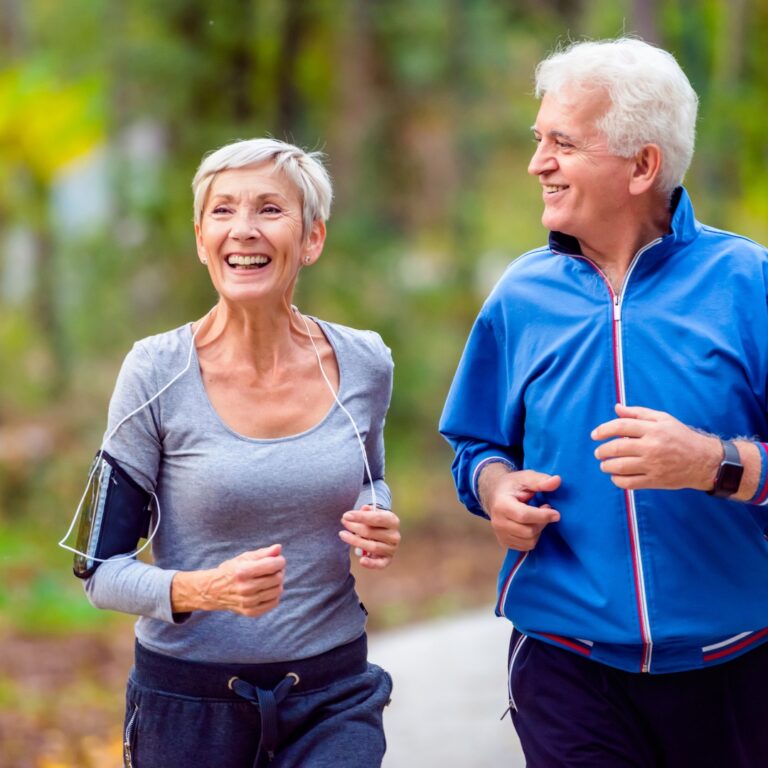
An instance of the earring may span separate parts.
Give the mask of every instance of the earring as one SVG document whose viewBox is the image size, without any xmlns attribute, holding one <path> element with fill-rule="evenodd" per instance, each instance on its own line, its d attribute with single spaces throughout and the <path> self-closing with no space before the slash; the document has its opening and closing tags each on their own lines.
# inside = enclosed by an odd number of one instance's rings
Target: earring
<svg viewBox="0 0 768 768">
<path fill-rule="evenodd" d="M 204 258 L 200 260 L 203 265 L 207 265 L 207 263 L 208 263 L 206 258 Z"/>
<path fill-rule="evenodd" d="M 309 256 L 305 256 L 304 261 L 305 264 L 310 264 L 311 259 Z"/>
</svg>

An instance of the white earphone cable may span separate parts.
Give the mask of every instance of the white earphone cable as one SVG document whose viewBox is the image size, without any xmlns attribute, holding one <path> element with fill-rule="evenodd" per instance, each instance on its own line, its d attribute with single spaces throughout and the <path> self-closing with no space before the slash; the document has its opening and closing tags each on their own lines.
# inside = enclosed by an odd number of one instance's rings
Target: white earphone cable
<svg viewBox="0 0 768 768">
<path fill-rule="evenodd" d="M 305 326 L 310 341 L 314 350 L 322 376 L 333 396 L 336 403 L 345 414 L 349 420 L 354 430 L 361 452 L 368 481 L 370 486 L 371 494 L 371 504 L 375 510 L 377 505 L 375 488 L 364 444 L 354 419 L 347 409 L 341 402 L 332 384 L 327 376 L 323 367 L 320 353 L 311 333 L 308 322 L 303 314 L 294 306 L 293 308 L 302 320 Z"/>
<path fill-rule="evenodd" d="M 110 432 L 103 439 L 76 510 L 69 527 L 66 533 L 58 543 L 59 547 L 96 562 L 105 562 L 105 559 L 93 557 L 65 543 L 71 534 L 81 513 L 82 507 L 89 490 L 94 475 L 100 464 L 100 460 L 105 446 L 123 424 L 153 402 L 184 374 L 189 370 L 193 358 L 195 338 L 215 306 L 205 315 L 192 335 L 187 362 L 184 368 L 180 371 L 156 393 L 149 399 L 122 418 Z M 133 552 L 125 555 L 114 556 L 109 560 L 118 560 L 132 558 L 144 551 L 150 544 L 158 530 L 161 518 L 161 512 L 158 496 L 151 490 L 150 495 L 154 501 L 156 522 L 154 528 L 142 546 Z"/>
</svg>

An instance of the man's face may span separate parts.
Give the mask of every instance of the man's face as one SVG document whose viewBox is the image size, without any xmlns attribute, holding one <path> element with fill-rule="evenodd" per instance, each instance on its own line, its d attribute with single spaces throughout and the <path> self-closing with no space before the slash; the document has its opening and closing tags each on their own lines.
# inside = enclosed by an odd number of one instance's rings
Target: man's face
<svg viewBox="0 0 768 768">
<path fill-rule="evenodd" d="M 609 107 L 608 96 L 602 91 L 565 91 L 561 101 L 546 93 L 543 97 L 533 130 L 537 148 L 530 162 L 528 172 L 538 177 L 543 188 L 544 210 L 541 223 L 548 229 L 571 235 L 589 248 L 600 250 L 599 244 L 629 197 L 629 185 L 633 163 L 631 158 L 618 157 L 610 152 L 605 138 L 595 125 Z"/>
</svg>

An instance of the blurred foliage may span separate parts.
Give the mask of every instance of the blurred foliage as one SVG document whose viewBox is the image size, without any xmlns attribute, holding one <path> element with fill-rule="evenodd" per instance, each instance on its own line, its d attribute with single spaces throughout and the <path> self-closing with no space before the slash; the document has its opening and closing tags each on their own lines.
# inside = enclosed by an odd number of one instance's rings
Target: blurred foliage
<svg viewBox="0 0 768 768">
<path fill-rule="evenodd" d="M 145 0 L 0 0 L 0 550 L 2 623 L 44 630 L 83 626 L 95 618 L 68 577 L 69 556 L 55 547 L 78 500 L 91 453 L 98 445 L 115 373 L 132 340 L 200 317 L 216 298 L 195 258 L 189 180 L 204 153 L 236 138 L 270 135 L 326 151 L 337 195 L 323 261 L 302 278 L 296 301 L 308 312 L 350 325 L 377 329 L 392 348 L 396 363 L 396 386 L 388 424 L 389 476 L 406 526 L 444 515 L 450 453 L 435 431 L 439 412 L 468 330 L 485 294 L 510 260 L 543 241 L 537 185 L 525 176 L 537 104 L 531 95 L 534 65 L 558 43 L 583 36 L 601 38 L 632 31 L 675 52 L 702 98 L 698 150 L 688 181 L 701 219 L 768 241 L 768 191 L 757 181 L 768 161 L 762 117 L 768 110 L 768 6 L 759 0 L 579 0 L 422 0 L 168 0 L 159 4 Z"/>
</svg>

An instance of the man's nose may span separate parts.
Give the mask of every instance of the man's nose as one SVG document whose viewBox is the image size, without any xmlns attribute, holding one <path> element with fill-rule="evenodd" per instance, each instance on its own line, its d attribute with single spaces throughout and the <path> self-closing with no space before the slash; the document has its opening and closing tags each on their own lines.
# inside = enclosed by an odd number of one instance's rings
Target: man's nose
<svg viewBox="0 0 768 768">
<path fill-rule="evenodd" d="M 553 170 L 556 166 L 556 161 L 550 150 L 546 145 L 544 141 L 540 141 L 537 145 L 536 149 L 528 165 L 528 173 L 537 176 L 545 172 Z"/>
</svg>

